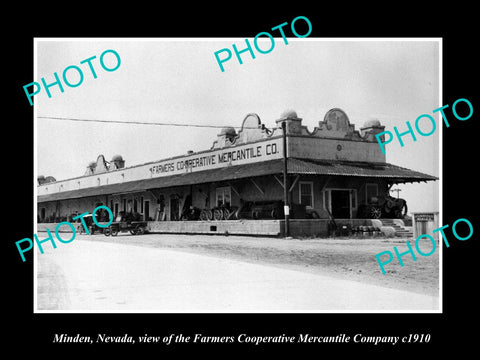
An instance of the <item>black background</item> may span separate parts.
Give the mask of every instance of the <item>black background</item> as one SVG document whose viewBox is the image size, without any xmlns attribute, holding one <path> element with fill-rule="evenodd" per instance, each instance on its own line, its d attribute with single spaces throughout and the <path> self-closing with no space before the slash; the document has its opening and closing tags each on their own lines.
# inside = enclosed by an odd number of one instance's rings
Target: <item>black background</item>
<svg viewBox="0 0 480 360">
<path fill-rule="evenodd" d="M 68 356 L 82 352 L 96 354 L 100 351 L 139 354 L 145 351 L 159 357 L 187 350 L 198 354 L 202 350 L 229 354 L 247 351 L 267 353 L 271 350 L 298 354 L 309 351 L 312 356 L 326 356 L 325 350 L 338 356 L 345 350 L 388 356 L 390 352 L 434 355 L 450 348 L 463 354 L 477 342 L 477 327 L 473 318 L 477 311 L 476 289 L 478 284 L 476 266 L 480 227 L 476 210 L 479 200 L 477 182 L 477 133 L 480 110 L 477 89 L 473 90 L 478 74 L 477 39 L 474 34 L 476 9 L 471 5 L 457 3 L 425 8 L 403 2 L 394 4 L 386 3 L 379 8 L 372 4 L 352 5 L 345 3 L 328 7 L 323 3 L 295 8 L 278 3 L 260 8 L 243 3 L 195 6 L 184 4 L 180 10 L 157 3 L 129 5 L 125 3 L 112 3 L 102 10 L 95 4 L 56 7 L 43 4 L 11 12 L 2 26 L 4 37 L 3 73 L 8 80 L 3 92 L 4 99 L 3 148 L 4 179 L 2 193 L 7 195 L 2 208 L 3 226 L 7 231 L 2 243 L 3 273 L 8 285 L 3 292 L 4 312 L 2 343 L 13 350 L 33 356 L 61 354 Z M 309 37 L 443 37 L 443 103 L 450 106 L 446 111 L 451 127 L 443 129 L 443 224 L 451 224 L 459 218 L 467 218 L 474 224 L 474 234 L 467 242 L 455 240 L 450 230 L 446 231 L 451 247 L 443 249 L 443 314 L 33 314 L 33 256 L 29 252 L 26 263 L 22 263 L 14 242 L 33 235 L 34 182 L 33 167 L 33 114 L 22 88 L 33 80 L 33 37 L 232 37 L 249 38 L 300 15 L 308 17 L 314 29 Z M 172 333 L 192 336 L 196 333 L 219 336 L 256 335 L 296 335 L 303 333 L 319 336 L 332 336 L 344 333 L 350 336 L 360 333 L 370 336 L 403 336 L 412 333 L 430 333 L 431 341 L 427 344 L 371 345 L 367 344 L 279 344 L 258 346 L 242 344 L 175 344 L 168 346 L 161 344 L 52 344 L 54 333 L 79 334 L 95 338 L 97 334 L 143 336 L 164 336 Z M 474 114 L 468 121 L 456 121 L 451 112 L 451 104 L 459 98 L 467 98 L 473 104 Z"/>
</svg>

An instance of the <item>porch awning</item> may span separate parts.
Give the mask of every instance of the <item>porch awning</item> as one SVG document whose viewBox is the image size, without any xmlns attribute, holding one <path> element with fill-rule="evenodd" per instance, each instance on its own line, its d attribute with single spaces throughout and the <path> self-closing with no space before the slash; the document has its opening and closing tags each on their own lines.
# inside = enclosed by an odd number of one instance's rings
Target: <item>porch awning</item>
<svg viewBox="0 0 480 360">
<path fill-rule="evenodd" d="M 330 160 L 316 160 L 294 159 L 288 159 L 288 172 L 296 174 L 326 175 L 335 176 L 366 177 L 387 179 L 390 183 L 402 183 L 439 180 L 437 177 L 387 163 L 377 163 L 353 162 Z"/>
<path fill-rule="evenodd" d="M 58 192 L 44 195 L 39 195 L 37 199 L 39 203 L 44 202 L 104 195 L 108 195 L 142 191 L 154 189 L 208 183 L 279 174 L 283 173 L 283 160 L 277 159 L 269 161 L 227 167 L 196 172 L 188 172 L 176 175 L 146 179 L 74 190 Z M 386 163 L 366 163 L 329 160 L 324 161 L 288 158 L 288 174 L 295 174 L 362 177 L 383 178 L 392 183 L 400 183 L 438 180 L 436 177 Z"/>
</svg>

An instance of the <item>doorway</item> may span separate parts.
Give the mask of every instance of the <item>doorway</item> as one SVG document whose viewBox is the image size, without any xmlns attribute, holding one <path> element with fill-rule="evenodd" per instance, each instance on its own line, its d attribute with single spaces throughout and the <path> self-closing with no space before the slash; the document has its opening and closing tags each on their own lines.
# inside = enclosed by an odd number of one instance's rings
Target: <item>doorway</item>
<svg viewBox="0 0 480 360">
<path fill-rule="evenodd" d="M 341 219 L 351 218 L 350 195 L 350 190 L 331 190 L 331 205 L 332 215 L 334 218 Z"/>
<path fill-rule="evenodd" d="M 150 208 L 149 202 L 147 199 L 144 203 L 144 219 L 145 221 L 149 221 L 150 215 L 149 216 Z"/>
<path fill-rule="evenodd" d="M 179 206 L 180 202 L 178 197 L 176 196 L 174 196 L 170 198 L 170 221 L 178 221 L 180 218 L 179 209 L 180 211 Z"/>
</svg>

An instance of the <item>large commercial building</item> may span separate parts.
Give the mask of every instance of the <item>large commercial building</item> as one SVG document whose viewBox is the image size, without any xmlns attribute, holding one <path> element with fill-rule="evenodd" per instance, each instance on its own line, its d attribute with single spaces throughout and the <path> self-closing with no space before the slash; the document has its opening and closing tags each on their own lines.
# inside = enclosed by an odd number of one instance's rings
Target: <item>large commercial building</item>
<svg viewBox="0 0 480 360">
<path fill-rule="evenodd" d="M 100 205 L 107 205 L 115 215 L 133 213 L 139 218 L 148 221 L 148 231 L 155 232 L 215 233 L 280 235 L 285 231 L 284 208 L 285 193 L 291 209 L 289 227 L 292 235 L 329 235 L 332 224 L 371 225 L 371 219 L 403 217 L 407 205 L 389 196 L 390 187 L 394 184 L 437 180 L 433 176 L 387 163 L 374 135 L 385 130 L 378 120 L 370 120 L 357 131 L 343 110 L 336 108 L 327 112 L 323 120 L 310 132 L 294 111 L 285 111 L 272 129 L 267 128 L 256 114 L 247 114 L 238 132 L 233 128 L 222 129 L 210 149 L 133 166 L 125 166 L 125 160 L 117 154 L 109 162 L 101 155 L 87 167 L 83 176 L 57 181 L 52 178 L 38 177 L 38 228 L 62 221 L 69 221 L 77 214 L 92 210 Z M 284 154 L 284 141 L 286 145 L 286 168 Z M 287 191 L 283 174 L 286 169 Z M 285 122 L 285 138 L 281 124 Z"/>
</svg>

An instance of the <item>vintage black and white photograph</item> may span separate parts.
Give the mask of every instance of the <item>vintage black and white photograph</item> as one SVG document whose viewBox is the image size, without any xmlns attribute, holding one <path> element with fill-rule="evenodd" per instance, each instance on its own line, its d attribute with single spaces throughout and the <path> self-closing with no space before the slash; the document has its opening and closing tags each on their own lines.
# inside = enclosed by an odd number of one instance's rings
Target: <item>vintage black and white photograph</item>
<svg viewBox="0 0 480 360">
<path fill-rule="evenodd" d="M 402 312 L 437 313 L 442 311 L 442 236 L 437 230 L 442 224 L 441 160 L 443 122 L 441 108 L 442 38 L 301 38 L 287 33 L 287 39 L 272 33 L 276 37 L 232 38 L 35 38 L 34 84 L 27 88 L 26 103 L 34 102 L 35 198 L 34 220 L 37 240 L 33 243 L 35 313 L 75 312 L 100 313 L 383 313 Z M 468 114 L 468 103 L 457 104 L 459 117 Z"/>
</svg>

